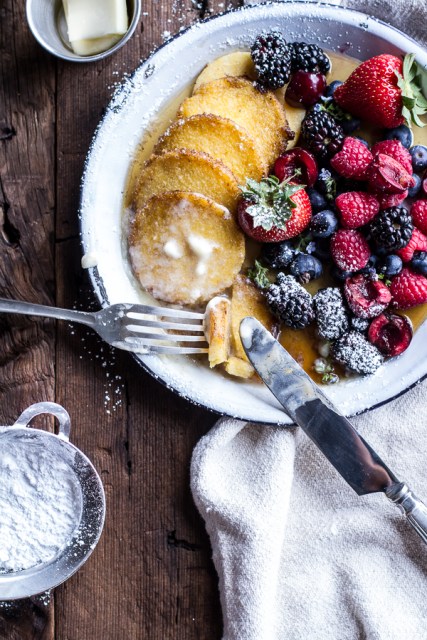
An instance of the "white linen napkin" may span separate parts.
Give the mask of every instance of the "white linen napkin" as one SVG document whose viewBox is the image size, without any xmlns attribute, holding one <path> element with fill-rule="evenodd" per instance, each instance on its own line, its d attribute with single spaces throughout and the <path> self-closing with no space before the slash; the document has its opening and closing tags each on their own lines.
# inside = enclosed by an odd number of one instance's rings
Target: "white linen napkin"
<svg viewBox="0 0 427 640">
<path fill-rule="evenodd" d="M 383 495 L 377 494 L 358 498 L 317 449 L 300 430 L 249 424 L 226 418 L 220 420 L 195 448 L 191 466 L 191 484 L 194 500 L 205 521 L 213 550 L 213 558 L 218 575 L 224 626 L 223 640 L 427 640 L 427 547 Z M 422 383 L 392 403 L 353 419 L 355 426 L 384 460 L 419 496 L 427 501 L 427 383 Z M 427 44 L 426 22 L 427 6 L 423 0 L 359 0 L 345 4 L 395 24 L 422 43 Z"/>
</svg>

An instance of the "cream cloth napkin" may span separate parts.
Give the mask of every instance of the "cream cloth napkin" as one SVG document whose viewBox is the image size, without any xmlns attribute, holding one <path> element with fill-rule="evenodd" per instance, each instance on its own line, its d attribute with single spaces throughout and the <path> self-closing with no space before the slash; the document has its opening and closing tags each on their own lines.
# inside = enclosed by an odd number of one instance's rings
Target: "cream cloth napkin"
<svg viewBox="0 0 427 640">
<path fill-rule="evenodd" d="M 223 640 L 427 640 L 427 547 L 395 508 L 381 493 L 358 498 L 301 430 L 249 424 L 226 418 L 220 420 L 195 448 L 191 466 L 191 486 L 195 502 L 205 521 L 213 550 L 213 558 L 218 575 L 224 626 Z M 427 501 L 427 383 L 421 383 L 405 395 L 383 407 L 354 419 L 355 426 L 390 467 L 422 498 Z M 361 0 L 346 4 L 392 23 L 425 44 L 427 40 L 427 6 L 423 0 Z"/>
</svg>

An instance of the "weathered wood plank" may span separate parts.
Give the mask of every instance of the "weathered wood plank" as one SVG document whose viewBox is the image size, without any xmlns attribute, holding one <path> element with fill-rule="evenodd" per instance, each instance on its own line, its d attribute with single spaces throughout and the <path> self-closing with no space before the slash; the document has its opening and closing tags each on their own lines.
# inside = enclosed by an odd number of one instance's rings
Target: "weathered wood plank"
<svg viewBox="0 0 427 640">
<path fill-rule="evenodd" d="M 58 330 L 57 377 L 57 399 L 72 412 L 74 440 L 93 460 L 100 471 L 106 488 L 108 513 L 104 535 L 95 554 L 76 576 L 56 593 L 56 640 L 80 640 L 84 638 L 102 638 L 106 640 L 121 638 L 183 639 L 220 637 L 221 624 L 215 575 L 211 562 L 208 541 L 189 494 L 188 467 L 192 449 L 202 432 L 208 428 L 215 418 L 177 398 L 150 378 L 127 354 L 113 353 L 96 338 L 91 338 L 78 328 L 71 337 L 69 328 L 62 326 Z M 84 154 L 103 107 L 107 104 L 111 90 L 107 88 L 119 78 L 124 70 L 131 71 L 150 50 L 173 32 L 197 18 L 200 12 L 190 3 L 162 3 L 152 2 L 143 18 L 144 29 L 114 58 L 88 70 L 83 79 L 75 68 L 68 66 L 59 75 L 58 95 L 61 108 L 58 118 L 58 204 L 57 239 L 70 237 L 76 233 L 77 188 Z M 71 307 L 76 301 L 87 308 L 87 292 L 82 284 L 77 242 L 71 239 L 57 244 L 58 302 Z M 75 109 L 74 97 L 77 90 L 80 96 Z"/>
<path fill-rule="evenodd" d="M 54 260 L 53 256 L 55 145 L 55 61 L 36 44 L 26 25 L 24 4 L 6 0 L 0 7 L 0 296 L 47 303 L 54 302 Z M 2 314 L 0 321 L 0 424 L 12 424 L 25 407 L 34 402 L 54 399 L 54 352 L 55 328 L 52 322 Z M 12 640 L 53 640 L 53 610 L 46 599 L 33 599 L 0 606 L 0 637 Z"/>
</svg>

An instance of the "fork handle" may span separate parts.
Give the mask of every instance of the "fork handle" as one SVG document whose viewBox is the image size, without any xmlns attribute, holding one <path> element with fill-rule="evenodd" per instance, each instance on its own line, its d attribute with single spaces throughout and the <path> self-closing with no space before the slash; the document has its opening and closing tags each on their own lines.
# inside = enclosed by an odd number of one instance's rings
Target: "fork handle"
<svg viewBox="0 0 427 640">
<path fill-rule="evenodd" d="M 94 327 L 95 321 L 94 313 L 73 310 L 61 309 L 49 306 L 30 303 L 27 302 L 0 298 L 0 312 L 6 312 L 27 315 L 39 316 L 65 320 L 82 323 Z"/>
</svg>

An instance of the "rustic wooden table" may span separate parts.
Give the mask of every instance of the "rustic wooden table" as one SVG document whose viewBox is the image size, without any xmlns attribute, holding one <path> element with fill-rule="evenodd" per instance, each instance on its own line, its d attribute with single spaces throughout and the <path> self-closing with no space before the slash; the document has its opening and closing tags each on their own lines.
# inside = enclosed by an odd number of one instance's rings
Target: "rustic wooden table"
<svg viewBox="0 0 427 640">
<path fill-rule="evenodd" d="M 72 441 L 92 459 L 103 480 L 107 499 L 107 519 L 103 536 L 94 554 L 76 575 L 50 595 L 6 605 L 0 603 L 0 638 L 11 640 L 196 640 L 220 638 L 222 625 L 216 576 L 206 531 L 192 501 L 189 488 L 189 463 L 194 444 L 214 424 L 215 416 L 180 399 L 153 380 L 126 354 L 111 350 L 85 328 L 22 316 L 0 315 L 0 424 L 12 424 L 23 409 L 40 400 L 55 400 L 66 407 L 72 418 Z M 161 44 L 168 34 L 231 6 L 233 1 L 201 0 L 152 0 L 143 4 L 142 21 L 130 42 L 115 55 L 97 63 L 82 65 L 62 62 L 47 54 L 35 41 L 26 24 L 24 1 L 0 0 L 0 296 L 81 309 L 97 309 L 81 264 L 77 213 L 80 177 L 87 148 L 114 86 L 125 72 L 131 72 L 152 49 Z"/>
</svg>

